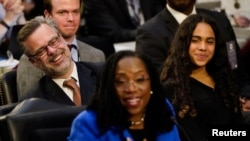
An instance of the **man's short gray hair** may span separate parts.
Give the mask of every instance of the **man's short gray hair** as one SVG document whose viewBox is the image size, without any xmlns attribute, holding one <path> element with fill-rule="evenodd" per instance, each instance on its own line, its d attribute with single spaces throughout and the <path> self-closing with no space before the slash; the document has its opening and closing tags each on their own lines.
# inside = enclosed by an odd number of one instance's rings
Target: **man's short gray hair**
<svg viewBox="0 0 250 141">
<path fill-rule="evenodd" d="M 24 43 L 31 34 L 39 27 L 43 24 L 47 24 L 49 26 L 57 33 L 59 33 L 59 32 L 55 23 L 53 20 L 53 19 L 42 16 L 36 16 L 36 17 L 30 20 L 22 27 L 18 33 L 17 39 L 19 44 L 23 50 L 25 54 L 29 54 L 27 49 Z M 42 39 L 42 36 L 41 37 Z"/>
</svg>

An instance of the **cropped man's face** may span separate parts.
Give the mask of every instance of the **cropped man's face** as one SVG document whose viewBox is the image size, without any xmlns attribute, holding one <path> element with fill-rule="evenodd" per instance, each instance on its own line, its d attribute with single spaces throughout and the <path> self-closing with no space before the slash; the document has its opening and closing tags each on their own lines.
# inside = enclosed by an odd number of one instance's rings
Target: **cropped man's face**
<svg viewBox="0 0 250 141">
<path fill-rule="evenodd" d="M 56 24 L 61 34 L 65 39 L 67 41 L 72 40 L 76 33 L 79 27 L 80 23 L 80 0 L 53 0 L 51 1 L 52 5 L 52 9 L 50 14 L 46 9 L 44 13 L 46 17 L 52 17 Z"/>
<path fill-rule="evenodd" d="M 197 0 L 168 0 L 167 2 L 169 6 L 170 4 L 170 7 L 180 12 L 183 12 L 187 10 L 188 9 L 193 7 L 196 1 Z"/>
</svg>

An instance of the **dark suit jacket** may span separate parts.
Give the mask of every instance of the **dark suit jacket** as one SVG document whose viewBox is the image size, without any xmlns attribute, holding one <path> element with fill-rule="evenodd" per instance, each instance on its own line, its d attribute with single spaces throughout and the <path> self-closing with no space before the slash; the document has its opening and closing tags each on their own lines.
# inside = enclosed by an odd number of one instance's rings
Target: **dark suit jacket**
<svg viewBox="0 0 250 141">
<path fill-rule="evenodd" d="M 47 99 L 47 100 L 55 102 L 62 104 L 71 105 L 75 105 L 73 102 L 64 92 L 52 79 L 52 78 L 46 75 L 42 77 L 34 88 L 27 92 L 27 96 L 24 99 L 35 97 Z M 77 69 L 79 80 L 81 95 L 82 100 L 84 105 L 85 105 L 89 102 L 93 95 L 96 87 L 96 79 L 100 69 L 102 65 L 102 63 L 78 62 L 76 62 Z"/>
<path fill-rule="evenodd" d="M 149 20 L 143 25 L 138 29 L 138 31 L 136 39 L 136 51 L 140 53 L 142 53 L 148 56 L 152 61 L 159 71 L 160 71 L 161 67 L 163 63 L 167 57 L 167 53 L 169 49 L 171 42 L 176 31 L 179 26 L 179 24 L 168 10 L 166 7 L 164 10 L 163 10 L 158 14 L 154 17 Z M 249 81 L 247 80 L 242 80 L 244 79 L 248 79 L 245 74 L 246 74 L 244 70 L 243 68 L 242 70 L 242 62 L 240 56 L 240 48 L 236 40 L 236 37 L 232 27 L 228 19 L 224 14 L 217 12 L 204 9 L 196 9 L 198 14 L 202 14 L 206 15 L 211 16 L 216 20 L 222 31 L 222 35 L 226 41 L 231 41 L 231 40 L 235 41 L 236 45 L 236 49 L 239 69 L 234 70 L 238 75 L 239 79 L 240 77 L 239 83 L 243 81 Z"/>
<path fill-rule="evenodd" d="M 84 17 L 86 20 L 86 24 L 89 34 L 94 35 L 106 37 L 107 37 L 112 40 L 110 41 L 117 42 L 130 41 L 135 40 L 136 31 L 138 26 L 134 24 L 131 19 L 127 8 L 126 0 L 85 0 L 85 13 Z M 143 12 L 145 20 L 147 20 L 152 17 L 154 16 L 162 10 L 165 6 L 165 3 L 164 5 L 158 0 L 140 0 L 142 12 Z"/>
</svg>

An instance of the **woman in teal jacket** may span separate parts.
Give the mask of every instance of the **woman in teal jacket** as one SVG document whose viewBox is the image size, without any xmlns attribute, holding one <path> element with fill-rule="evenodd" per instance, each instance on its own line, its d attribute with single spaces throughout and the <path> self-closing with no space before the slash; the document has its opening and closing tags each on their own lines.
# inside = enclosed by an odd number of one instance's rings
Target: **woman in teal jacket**
<svg viewBox="0 0 250 141">
<path fill-rule="evenodd" d="M 163 89 L 156 70 L 147 58 L 132 51 L 121 51 L 112 55 L 106 62 L 100 74 L 99 79 L 97 82 L 96 92 L 91 102 L 87 107 L 87 109 L 78 115 L 73 122 L 70 134 L 67 141 L 93 140 L 104 141 L 180 141 L 178 130 L 173 120 L 175 116 L 171 104 L 164 96 Z"/>
</svg>

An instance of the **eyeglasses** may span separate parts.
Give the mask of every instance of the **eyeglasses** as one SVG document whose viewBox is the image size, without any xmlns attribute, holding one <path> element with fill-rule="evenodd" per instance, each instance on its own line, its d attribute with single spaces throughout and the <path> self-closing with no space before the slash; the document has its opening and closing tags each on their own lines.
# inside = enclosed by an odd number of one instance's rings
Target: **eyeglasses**
<svg viewBox="0 0 250 141">
<path fill-rule="evenodd" d="M 30 54 L 26 56 L 30 57 L 40 57 L 40 58 L 45 56 L 46 55 L 48 51 L 48 47 L 55 48 L 57 48 L 61 42 L 60 34 L 58 33 L 59 34 L 55 37 L 54 37 L 49 41 L 47 45 L 42 47 L 39 49 L 38 50 L 35 54 L 32 55 Z"/>
<path fill-rule="evenodd" d="M 130 81 L 123 79 L 119 79 L 115 80 L 115 85 L 118 90 L 123 90 L 127 88 L 128 86 L 132 85 L 136 87 L 137 88 L 141 88 L 148 82 L 146 81 L 150 81 L 150 78 L 146 77 L 140 77 L 142 78 L 138 78 L 132 81 Z"/>
</svg>

